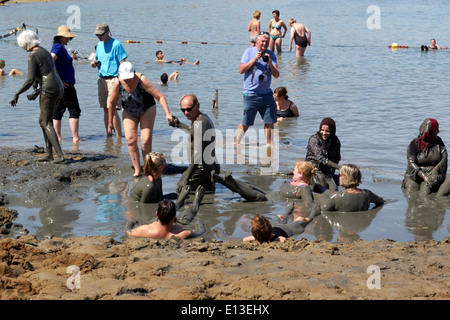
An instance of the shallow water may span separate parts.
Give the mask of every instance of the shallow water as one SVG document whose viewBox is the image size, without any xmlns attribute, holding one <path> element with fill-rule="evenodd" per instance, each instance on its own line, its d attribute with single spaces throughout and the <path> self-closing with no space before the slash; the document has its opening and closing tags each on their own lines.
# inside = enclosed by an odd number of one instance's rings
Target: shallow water
<svg viewBox="0 0 450 320">
<path fill-rule="evenodd" d="M 80 28 L 71 28 L 77 36 L 69 45 L 87 57 L 98 41 L 93 34 L 96 22 L 109 22 L 114 37 L 122 42 L 131 62 L 154 83 L 158 82 L 160 74 L 180 70 L 179 81 L 160 88 L 166 97 L 173 114 L 182 119 L 177 100 L 185 93 L 193 92 L 199 97 L 201 108 L 213 118 L 217 129 L 227 138 L 240 122 L 242 113 L 242 77 L 237 71 L 240 57 L 248 45 L 247 25 L 254 10 L 260 10 L 263 30 L 267 28 L 272 10 L 278 9 L 286 22 L 292 17 L 305 24 L 312 32 L 312 46 L 307 48 L 305 58 L 297 60 L 294 53 L 288 51 L 288 38 L 283 39 L 283 53 L 278 55 L 281 77 L 273 81 L 272 87 L 287 86 L 289 96 L 299 107 L 300 117 L 279 124 L 279 171 L 290 171 L 293 163 L 305 155 L 308 138 L 317 131 L 321 118 L 329 116 L 337 121 L 337 132 L 342 144 L 342 163 L 354 163 L 362 167 L 363 181 L 361 187 L 369 189 L 389 201 L 382 209 L 368 216 L 345 214 L 317 217 L 299 237 L 311 239 L 324 238 L 330 241 L 389 239 L 404 241 L 430 239 L 441 240 L 450 233 L 449 199 L 431 200 L 421 203 L 408 203 L 400 188 L 406 165 L 406 147 L 417 133 L 420 123 L 427 117 L 437 118 L 440 124 L 440 135 L 444 142 L 450 142 L 447 77 L 446 72 L 450 50 L 422 53 L 419 48 L 433 37 L 440 46 L 450 46 L 450 30 L 447 19 L 450 9 L 445 1 L 434 1 L 431 6 L 419 1 L 377 1 L 380 10 L 380 29 L 371 30 L 367 27 L 369 3 L 357 1 L 324 1 L 298 2 L 280 0 L 277 4 L 248 1 L 238 4 L 234 1 L 167 0 L 162 7 L 146 2 L 129 2 L 125 11 L 121 0 L 79 1 L 23 4 L 0 7 L 0 34 L 5 33 L 23 22 L 40 32 L 43 47 L 49 49 L 58 25 L 66 24 L 69 17 L 68 7 L 74 5 L 80 7 Z M 46 208 L 12 207 L 20 212 L 17 221 L 39 236 L 50 234 L 67 236 L 102 235 L 123 236 L 128 218 L 134 216 L 127 204 L 126 194 L 133 182 L 131 169 L 122 175 L 90 186 L 86 195 L 70 204 Z M 255 211 L 273 218 L 284 209 L 284 201 L 276 198 L 264 204 L 242 203 L 239 197 L 219 185 L 215 196 L 206 195 L 198 216 L 208 227 L 207 237 L 223 235 L 241 237 L 249 233 L 249 220 Z M 107 139 L 104 134 L 102 111 L 98 105 L 96 89 L 97 73 L 83 59 L 75 62 L 78 96 L 82 110 L 80 129 L 82 140 L 79 150 L 128 155 L 125 140 Z M 27 101 L 24 93 L 15 108 L 11 109 L 8 102 L 24 81 L 25 77 L 2 77 L 0 81 L 0 105 L 4 111 L 0 120 L 0 144 L 7 146 L 30 147 L 44 144 L 37 120 L 39 111 L 36 103 Z M 247 163 L 223 160 L 222 170 L 233 171 L 235 177 L 256 184 L 268 192 L 276 192 L 285 178 L 272 176 L 260 177 L 244 174 L 245 170 L 261 167 L 261 161 L 254 163 L 251 159 L 262 160 L 263 147 L 254 147 Z M 164 114 L 159 106 L 152 148 L 170 155 L 179 144 L 179 138 L 173 129 L 164 123 Z M 27 53 L 16 45 L 15 36 L 0 41 L 0 57 L 6 60 L 6 71 L 13 67 L 27 72 Z M 155 64 L 155 50 L 163 50 L 167 59 L 186 58 L 190 61 L 201 60 L 200 66 Z M 72 149 L 67 113 L 63 121 L 63 149 Z M 173 192 L 178 175 L 164 177 L 164 193 Z M 219 92 L 219 109 L 210 110 L 215 90 Z M 410 47 L 406 49 L 391 50 L 387 46 L 394 42 Z M 256 120 L 254 128 L 257 135 L 263 124 Z M 229 143 L 225 143 L 224 155 L 233 150 Z M 141 41 L 127 44 L 126 40 Z"/>
</svg>

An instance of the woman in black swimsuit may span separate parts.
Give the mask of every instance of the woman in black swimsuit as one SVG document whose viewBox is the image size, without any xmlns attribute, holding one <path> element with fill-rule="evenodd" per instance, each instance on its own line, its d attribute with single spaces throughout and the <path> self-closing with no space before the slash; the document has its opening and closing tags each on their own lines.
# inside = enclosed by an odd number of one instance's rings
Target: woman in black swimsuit
<svg viewBox="0 0 450 320">
<path fill-rule="evenodd" d="M 288 99 L 287 90 L 285 87 L 279 87 L 274 90 L 274 99 L 277 105 L 277 115 L 278 119 L 276 120 L 280 121 L 287 117 L 297 117 L 299 116 L 299 112 L 297 106 L 292 101 Z"/>
<path fill-rule="evenodd" d="M 142 74 L 135 72 L 133 65 L 129 62 L 123 62 L 119 68 L 119 75 L 113 85 L 111 97 L 109 102 L 110 106 L 115 106 L 120 96 L 122 102 L 123 112 L 123 122 L 124 132 L 131 160 L 135 171 L 134 176 L 137 177 L 142 175 L 138 142 L 138 125 L 141 129 L 140 134 L 142 153 L 143 156 L 151 152 L 152 148 L 152 140 L 153 128 L 156 115 L 155 99 L 160 103 L 166 114 L 166 121 L 173 121 L 165 96 Z M 111 135 L 114 129 L 113 124 L 113 115 L 115 108 L 111 107 L 109 117 L 108 134 Z"/>
<path fill-rule="evenodd" d="M 303 57 L 307 46 L 311 46 L 311 33 L 309 29 L 301 23 L 297 23 L 295 19 L 290 19 L 288 23 L 291 27 L 290 36 L 290 41 L 289 50 L 292 51 L 292 46 L 293 40 L 295 40 L 296 48 L 296 57 Z M 308 38 L 306 35 L 307 32 Z"/>
</svg>

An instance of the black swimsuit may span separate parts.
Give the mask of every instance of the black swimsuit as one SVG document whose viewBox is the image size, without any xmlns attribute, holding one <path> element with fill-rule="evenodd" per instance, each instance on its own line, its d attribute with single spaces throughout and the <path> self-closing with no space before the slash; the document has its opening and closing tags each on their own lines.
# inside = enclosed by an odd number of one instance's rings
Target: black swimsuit
<svg viewBox="0 0 450 320">
<path fill-rule="evenodd" d="M 291 111 L 292 100 L 286 110 L 277 110 L 277 117 L 285 117 L 283 118 L 290 117 L 294 117 L 294 114 L 292 110 Z"/>
<path fill-rule="evenodd" d="M 135 90 L 131 93 L 125 90 L 119 80 L 119 90 L 123 108 L 128 114 L 132 116 L 139 117 L 143 115 L 149 108 L 155 105 L 155 101 L 152 95 L 147 92 L 143 87 L 139 78 L 139 82 Z"/>
</svg>

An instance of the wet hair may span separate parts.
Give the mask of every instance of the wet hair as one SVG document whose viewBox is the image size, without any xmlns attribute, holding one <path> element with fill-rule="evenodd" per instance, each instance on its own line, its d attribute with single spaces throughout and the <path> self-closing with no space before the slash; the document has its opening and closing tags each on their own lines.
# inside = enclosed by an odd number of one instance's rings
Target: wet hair
<svg viewBox="0 0 450 320">
<path fill-rule="evenodd" d="M 159 54 L 159 53 L 163 53 L 162 52 L 161 50 L 157 50 L 155 54 L 156 58 Z"/>
<path fill-rule="evenodd" d="M 302 160 L 298 160 L 294 165 L 294 166 L 299 172 L 303 173 L 304 176 L 306 180 L 309 180 L 313 174 L 314 173 L 318 170 L 317 169 L 311 162 Z"/>
<path fill-rule="evenodd" d="M 4 59 L 0 59 L 0 69 L 4 68 L 6 64 Z"/>
<path fill-rule="evenodd" d="M 341 184 L 344 188 L 353 187 L 357 187 L 361 182 L 362 175 L 359 169 L 356 165 L 352 164 L 344 164 L 340 169 L 340 175 L 342 176 L 341 180 Z"/>
<path fill-rule="evenodd" d="M 297 22 L 296 21 L 296 20 L 292 18 L 292 20 L 291 18 L 288 22 L 289 25 L 291 25 Z"/>
<path fill-rule="evenodd" d="M 169 225 L 170 223 L 176 215 L 176 207 L 173 201 L 169 200 L 163 200 L 158 203 L 157 216 L 158 219 L 162 225 Z"/>
<path fill-rule="evenodd" d="M 276 13 L 276 14 L 279 18 L 280 14 L 279 10 L 275 10 L 271 12 L 273 13 L 271 14 Z"/>
<path fill-rule="evenodd" d="M 253 13 L 253 17 L 259 19 L 261 15 L 261 12 L 259 11 L 254 11 Z"/>
<path fill-rule="evenodd" d="M 149 152 L 145 157 L 145 163 L 143 169 L 144 174 L 146 175 L 150 175 L 154 176 L 157 172 L 161 166 L 165 166 L 166 164 L 165 157 L 163 153 L 157 152 Z"/>
<path fill-rule="evenodd" d="M 29 50 L 34 47 L 40 44 L 40 39 L 39 37 L 34 31 L 30 30 L 24 30 L 17 38 L 17 42 L 19 46 L 28 51 Z"/>
<path fill-rule="evenodd" d="M 166 84 L 168 81 L 168 77 L 167 73 L 163 73 L 160 78 L 161 82 L 164 84 Z"/>
<path fill-rule="evenodd" d="M 287 89 L 284 87 L 278 87 L 274 90 L 274 94 L 275 93 L 279 96 L 281 96 L 285 98 L 286 99 L 288 99 L 289 98 L 287 94 Z"/>
<path fill-rule="evenodd" d="M 199 105 L 198 106 L 200 109 L 200 105 L 197 97 L 195 96 L 197 95 L 191 94 L 186 94 L 182 96 L 179 101 L 179 105 L 181 105 L 182 100 L 186 98 L 187 97 L 192 97 L 193 102 L 193 106 Z"/>
<path fill-rule="evenodd" d="M 272 226 L 270 222 L 267 218 L 260 214 L 255 214 L 252 219 L 251 222 L 251 232 L 257 241 L 261 243 L 270 241 L 272 234 Z"/>
</svg>

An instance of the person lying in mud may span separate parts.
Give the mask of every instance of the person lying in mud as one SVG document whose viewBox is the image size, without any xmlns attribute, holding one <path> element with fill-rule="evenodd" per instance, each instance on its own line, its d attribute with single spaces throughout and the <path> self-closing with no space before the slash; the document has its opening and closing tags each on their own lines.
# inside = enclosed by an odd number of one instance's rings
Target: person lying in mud
<svg viewBox="0 0 450 320">
<path fill-rule="evenodd" d="M 313 195 L 310 187 L 308 183 L 313 173 L 317 170 L 310 162 L 299 160 L 294 165 L 292 181 L 287 181 L 280 186 L 279 196 L 290 199 L 302 199 L 305 204 L 310 205 L 313 201 Z M 267 201 L 268 199 L 265 192 L 254 186 L 234 179 L 231 173 L 227 173 L 223 178 L 214 172 L 211 173 L 211 178 L 214 182 L 222 184 L 233 192 L 237 193 L 243 197 L 246 200 L 250 202 Z"/>
<path fill-rule="evenodd" d="M 275 241 L 284 242 L 287 238 L 303 233 L 305 226 L 312 220 L 309 218 L 301 217 L 299 216 L 292 222 L 288 224 L 277 224 L 273 226 L 267 218 L 260 214 L 255 214 L 251 221 L 251 231 L 252 235 L 243 238 L 244 242 L 256 240 L 261 243 L 266 242 L 270 242 Z"/>
<path fill-rule="evenodd" d="M 173 237 L 177 237 L 181 239 L 187 239 L 201 236 L 206 231 L 202 222 L 200 221 L 196 231 L 186 229 L 175 223 L 176 215 L 176 206 L 174 202 L 170 200 L 164 200 L 159 202 L 156 214 L 158 220 L 146 225 L 142 225 L 127 231 L 127 235 L 135 237 L 142 237 L 156 239 L 169 239 Z"/>
<path fill-rule="evenodd" d="M 369 190 L 363 189 L 359 189 L 358 187 L 361 182 L 362 175 L 358 167 L 353 164 L 346 164 L 341 167 L 339 177 L 339 185 L 345 188 L 340 191 L 324 195 L 326 198 L 321 201 L 322 203 L 321 207 L 322 211 L 336 211 L 347 212 L 364 211 L 369 210 L 371 203 L 374 203 L 376 208 L 384 204 L 384 200 Z"/>
</svg>

